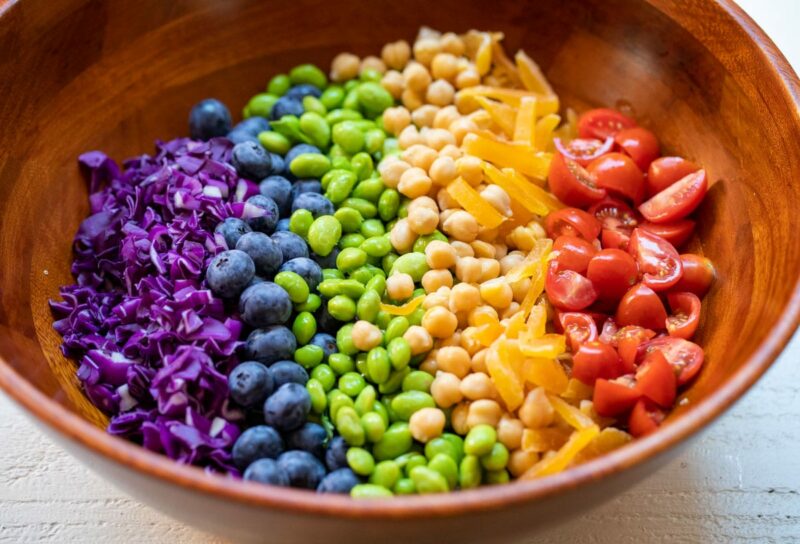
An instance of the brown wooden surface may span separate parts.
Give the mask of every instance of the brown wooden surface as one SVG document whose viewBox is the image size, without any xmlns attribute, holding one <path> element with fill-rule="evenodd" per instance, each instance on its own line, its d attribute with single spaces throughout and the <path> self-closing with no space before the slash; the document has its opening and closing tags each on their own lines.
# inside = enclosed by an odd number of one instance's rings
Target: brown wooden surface
<svg viewBox="0 0 800 544">
<path fill-rule="evenodd" d="M 42 420 L 94 451 L 199 492 L 300 512 L 379 517 L 450 515 L 530 501 L 617 471 L 666 448 L 702 426 L 731 403 L 766 369 L 796 326 L 800 309 L 800 243 L 798 239 L 800 196 L 800 125 L 798 80 L 769 40 L 735 6 L 707 1 L 557 0 L 480 2 L 442 1 L 371 2 L 145 1 L 24 0 L 0 3 L 0 357 L 0 385 Z M 106 435 L 97 427 L 103 419 L 81 394 L 74 377 L 74 364 L 61 357 L 47 304 L 60 285 L 69 282 L 70 241 L 87 208 L 85 186 L 78 173 L 75 157 L 85 150 L 101 148 L 119 159 L 152 150 L 152 140 L 185 134 L 188 108 L 199 99 L 213 95 L 227 102 L 235 113 L 249 96 L 263 89 L 269 76 L 304 61 L 326 65 L 338 50 L 377 54 L 382 43 L 402 37 L 411 40 L 420 24 L 457 32 L 472 27 L 506 31 L 506 48 L 524 47 L 541 64 L 567 106 L 631 104 L 642 123 L 657 132 L 668 150 L 688 156 L 708 169 L 714 184 L 702 208 L 697 246 L 718 265 L 720 279 L 707 299 L 699 342 L 707 349 L 707 366 L 686 395 L 690 402 L 656 435 L 568 473 L 535 482 L 463 493 L 368 504 L 210 478 Z"/>
</svg>

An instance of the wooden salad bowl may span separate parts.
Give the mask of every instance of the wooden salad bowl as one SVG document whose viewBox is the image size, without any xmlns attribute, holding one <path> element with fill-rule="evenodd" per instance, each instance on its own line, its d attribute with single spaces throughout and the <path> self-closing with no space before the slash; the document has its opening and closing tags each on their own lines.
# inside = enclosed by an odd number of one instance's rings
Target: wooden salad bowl
<svg viewBox="0 0 800 544">
<path fill-rule="evenodd" d="M 290 1 L 0 0 L 0 377 L 0 384 L 51 437 L 116 485 L 168 515 L 237 540 L 288 542 L 493 542 L 523 535 L 596 504 L 650 473 L 747 391 L 783 349 L 800 320 L 800 84 L 784 58 L 754 22 L 729 0 L 542 0 L 358 2 Z M 269 76 L 306 60 L 326 66 L 340 50 L 377 55 L 383 42 L 412 38 L 421 24 L 444 30 L 464 31 L 472 27 L 504 31 L 509 51 L 522 47 L 541 64 L 566 106 L 631 105 L 641 123 L 658 133 L 666 151 L 693 159 L 707 169 L 714 183 L 702 207 L 694 248 L 716 262 L 719 278 L 705 302 L 699 342 L 707 351 L 706 367 L 684 395 L 685 400 L 656 434 L 563 473 L 538 480 L 449 494 L 367 502 L 234 481 L 179 464 L 104 433 L 104 417 L 81 395 L 73 362 L 62 357 L 47 302 L 70 280 L 71 239 L 88 208 L 86 188 L 75 159 L 83 150 L 102 149 L 118 159 L 153 150 L 153 141 L 187 134 L 187 110 L 198 100 L 212 95 L 235 107 L 263 88 Z"/>
</svg>

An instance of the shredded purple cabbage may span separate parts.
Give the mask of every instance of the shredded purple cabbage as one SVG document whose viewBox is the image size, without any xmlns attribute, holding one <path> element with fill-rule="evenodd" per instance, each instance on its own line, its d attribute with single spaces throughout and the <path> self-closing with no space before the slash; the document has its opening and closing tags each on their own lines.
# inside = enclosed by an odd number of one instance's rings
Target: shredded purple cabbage
<svg viewBox="0 0 800 544">
<path fill-rule="evenodd" d="M 155 156 L 146 155 L 125 161 L 122 169 L 105 154 L 95 151 L 81 155 L 78 162 L 89 183 L 90 215 L 81 224 L 74 240 L 73 285 L 61 288 L 62 301 L 51 301 L 55 328 L 63 337 L 62 352 L 79 361 L 78 376 L 89 399 L 110 416 L 109 433 L 134 441 L 180 462 L 202 466 L 211 471 L 239 475 L 231 460 L 231 447 L 240 433 L 241 411 L 228 404 L 227 374 L 239 362 L 236 354 L 243 325 L 234 308 L 229 308 L 204 285 L 203 272 L 213 256 L 226 248 L 222 239 L 214 235 L 214 227 L 226 217 L 249 218 L 264 212 L 243 202 L 258 190 L 252 182 L 239 178 L 230 163 L 232 143 L 223 137 L 200 143 L 186 138 L 157 143 Z"/>
</svg>

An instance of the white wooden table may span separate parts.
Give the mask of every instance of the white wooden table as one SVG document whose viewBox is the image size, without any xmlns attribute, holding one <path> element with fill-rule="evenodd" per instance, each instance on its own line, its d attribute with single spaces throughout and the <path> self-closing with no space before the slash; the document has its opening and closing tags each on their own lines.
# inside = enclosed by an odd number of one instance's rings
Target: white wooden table
<svg viewBox="0 0 800 544">
<path fill-rule="evenodd" d="M 542 535 L 536 542 L 634 543 L 701 542 L 800 542 L 800 342 L 798 333 L 771 371 L 756 385 L 755 389 L 678 458 L 640 484 L 618 496 L 604 506 Z M 177 543 L 210 544 L 224 541 L 188 528 L 125 496 L 66 454 L 35 429 L 10 400 L 0 394 L 0 543 L 44 542 L 67 543 Z M 773 38 L 795 67 L 800 71 L 800 36 L 795 27 L 800 18 L 800 0 L 739 0 L 741 4 Z"/>
</svg>

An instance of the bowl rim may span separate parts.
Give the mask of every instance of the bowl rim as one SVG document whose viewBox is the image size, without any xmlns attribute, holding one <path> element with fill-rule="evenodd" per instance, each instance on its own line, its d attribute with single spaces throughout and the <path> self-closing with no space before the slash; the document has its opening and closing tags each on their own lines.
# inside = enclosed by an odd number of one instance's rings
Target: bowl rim
<svg viewBox="0 0 800 544">
<path fill-rule="evenodd" d="M 597 481 L 649 460 L 701 430 L 738 400 L 772 364 L 790 340 L 800 324 L 800 278 L 798 276 L 790 298 L 776 324 L 749 358 L 719 389 L 652 435 L 635 441 L 617 450 L 564 472 L 534 480 L 445 494 L 394 498 L 388 501 L 354 501 L 347 496 L 314 494 L 308 491 L 268 486 L 208 474 L 198 467 L 181 465 L 166 457 L 109 434 L 70 411 L 37 389 L 0 356 L 0 388 L 40 421 L 61 435 L 112 462 L 165 483 L 176 484 L 191 491 L 253 507 L 264 507 L 288 513 L 345 518 L 396 519 L 416 519 L 446 517 L 499 509 L 562 493 L 582 485 Z M 794 104 L 793 123 L 800 127 L 800 82 L 786 59 L 760 27 L 732 0 L 709 0 L 709 5 L 747 33 L 761 60 L 772 66 L 771 76 L 775 78 L 785 99 Z M 662 12 L 662 0 L 645 0 Z"/>
</svg>

